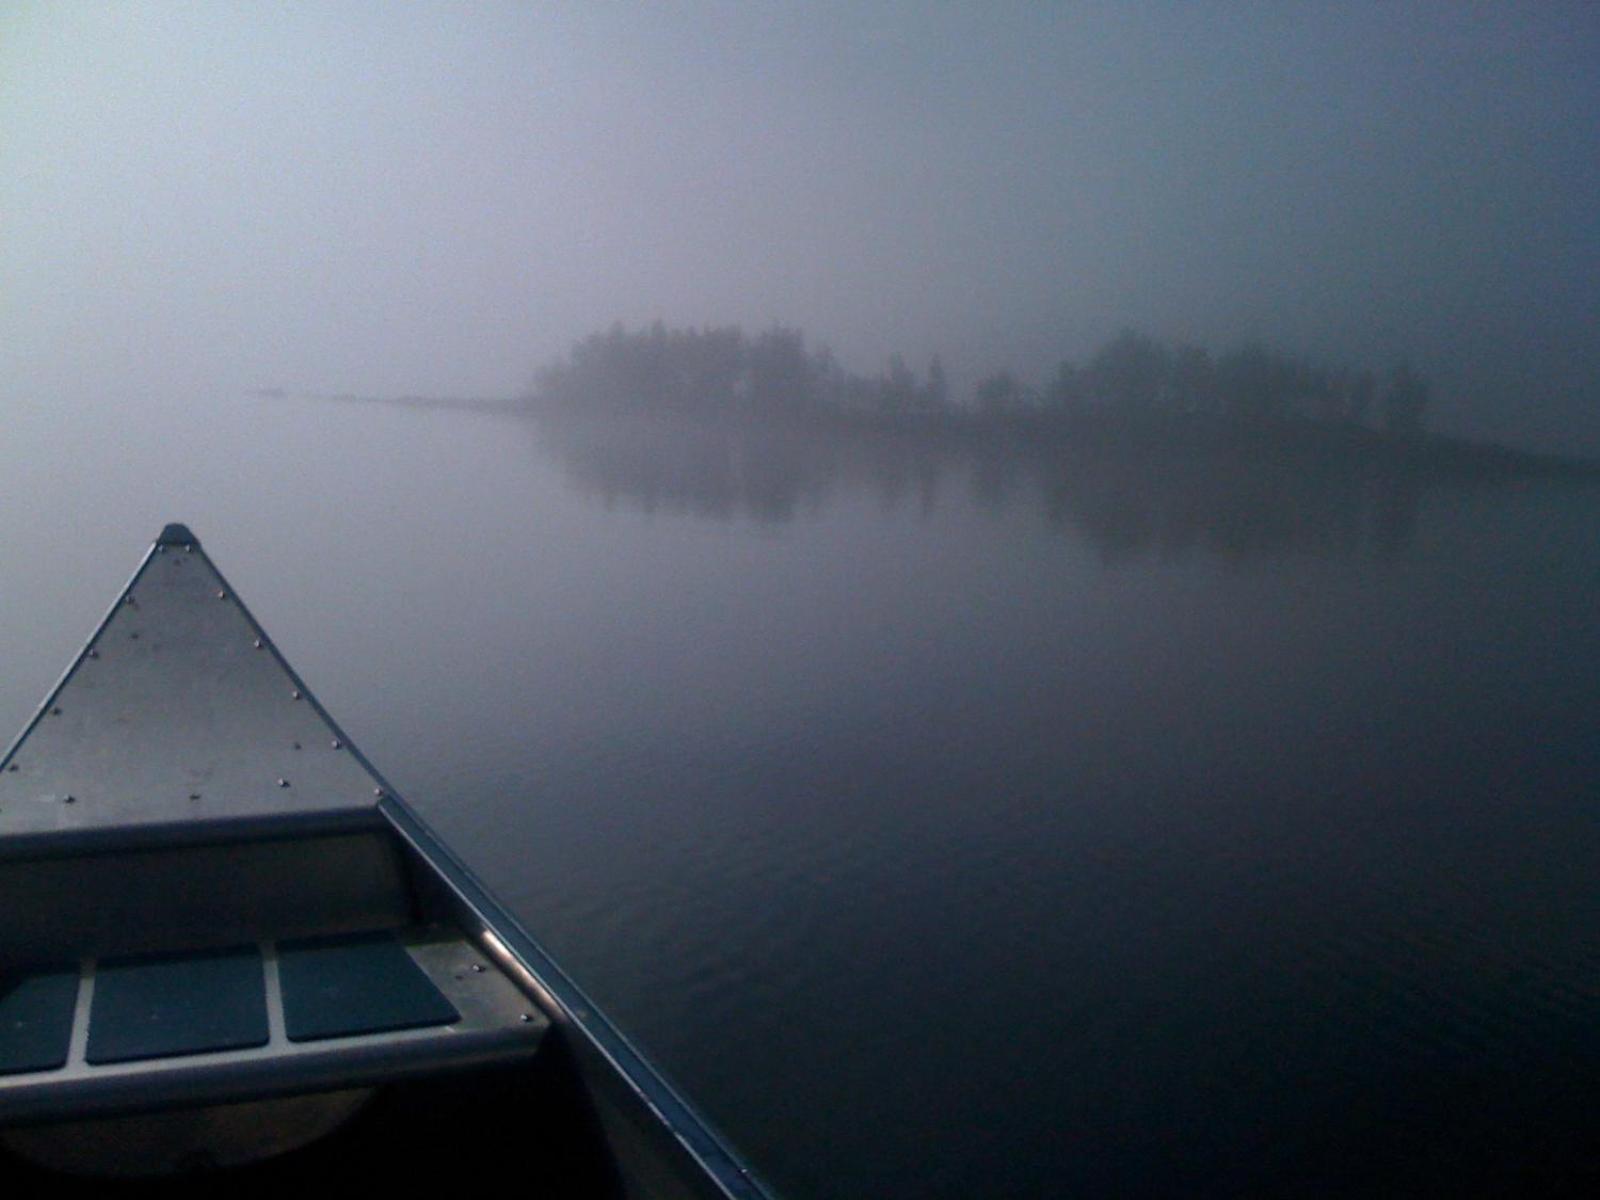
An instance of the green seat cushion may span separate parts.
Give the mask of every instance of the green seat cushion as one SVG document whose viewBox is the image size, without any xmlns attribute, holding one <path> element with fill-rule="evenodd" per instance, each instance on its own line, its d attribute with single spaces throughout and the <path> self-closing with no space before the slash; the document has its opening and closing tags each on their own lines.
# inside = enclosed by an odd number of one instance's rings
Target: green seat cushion
<svg viewBox="0 0 1600 1200">
<path fill-rule="evenodd" d="M 76 967 L 61 966 L 30 973 L 0 978 L 0 1075 L 58 1069 L 66 1064 L 68 1055 L 79 984 L 79 973 Z"/>
<path fill-rule="evenodd" d="M 370 933 L 284 942 L 279 945 L 279 969 L 287 1036 L 293 1041 L 305 1041 L 448 1024 L 459 1020 L 459 1014 L 391 933 Z"/>
<path fill-rule="evenodd" d="M 97 969 L 86 1058 L 93 1065 L 261 1046 L 269 1040 L 263 966 L 258 947 L 250 946 L 202 953 L 104 960 Z"/>
</svg>

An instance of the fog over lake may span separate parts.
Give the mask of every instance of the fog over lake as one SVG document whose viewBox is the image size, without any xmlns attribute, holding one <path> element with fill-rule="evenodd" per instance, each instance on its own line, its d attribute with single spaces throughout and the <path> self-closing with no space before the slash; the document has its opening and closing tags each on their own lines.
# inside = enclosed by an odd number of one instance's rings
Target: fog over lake
<svg viewBox="0 0 1600 1200">
<path fill-rule="evenodd" d="M 1600 1171 L 1600 911 L 1596 902 L 1600 570 L 1597 377 L 1600 22 L 1582 5 L 1517 10 L 1368 6 L 841 6 L 254 8 L 20 5 L 0 13 L 0 727 L 20 730 L 166 521 L 187 521 L 286 657 L 371 759 L 782 1196 L 1538 1194 L 1585 1191 Z M 702 387 L 682 364 L 720 344 L 734 366 Z M 783 351 L 808 391 L 763 393 Z M 618 374 L 656 345 L 655 374 Z"/>
</svg>

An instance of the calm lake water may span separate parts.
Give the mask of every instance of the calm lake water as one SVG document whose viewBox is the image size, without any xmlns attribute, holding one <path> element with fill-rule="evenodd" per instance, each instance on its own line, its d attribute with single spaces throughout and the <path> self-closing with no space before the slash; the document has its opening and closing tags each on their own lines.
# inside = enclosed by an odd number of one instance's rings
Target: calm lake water
<svg viewBox="0 0 1600 1200">
<path fill-rule="evenodd" d="M 0 727 L 19 729 L 165 520 L 186 520 L 331 712 L 619 1023 L 787 1196 L 1384 1194 L 1588 1190 L 1600 1173 L 1600 490 L 1549 484 L 1418 486 L 1283 467 L 1217 477 L 1179 462 L 1058 461 L 1010 451 L 557 428 L 509 417 L 351 405 L 131 398 L 127 408 L 22 403 L 9 440 L 0 522 Z"/>
</svg>

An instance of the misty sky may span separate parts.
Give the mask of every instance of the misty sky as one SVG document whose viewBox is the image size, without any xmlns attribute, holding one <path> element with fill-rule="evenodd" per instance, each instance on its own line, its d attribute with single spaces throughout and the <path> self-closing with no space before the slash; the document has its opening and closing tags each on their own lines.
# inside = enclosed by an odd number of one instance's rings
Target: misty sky
<svg viewBox="0 0 1600 1200">
<path fill-rule="evenodd" d="M 1320 357 L 1382 367 L 1406 355 L 1437 381 L 1436 424 L 1537 446 L 1600 450 L 1600 10 L 1590 5 L 732 4 L 661 5 L 16 5 L 0 6 L 0 404 L 65 397 L 219 403 L 264 385 L 332 392 L 503 395 L 522 391 L 539 364 L 609 322 L 796 324 L 862 372 L 899 350 L 919 366 L 938 350 L 959 382 L 1002 365 L 1036 378 L 1128 324 L 1218 347 L 1252 337 Z"/>
</svg>

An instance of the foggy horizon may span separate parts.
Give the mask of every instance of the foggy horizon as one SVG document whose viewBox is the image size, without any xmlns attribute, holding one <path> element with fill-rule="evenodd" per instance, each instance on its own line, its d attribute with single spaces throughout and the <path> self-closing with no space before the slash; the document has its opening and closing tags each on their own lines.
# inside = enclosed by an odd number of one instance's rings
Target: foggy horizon
<svg viewBox="0 0 1600 1200">
<path fill-rule="evenodd" d="M 1580 5 L 1520 9 L 1233 6 L 1022 8 L 828 5 L 778 10 L 709 3 L 676 11 L 326 6 L 286 11 L 174 6 L 12 6 L 0 20 L 1 211 L 0 363 L 12 402 L 191 408 L 263 387 L 329 394 L 515 396 L 580 337 L 613 324 L 795 326 L 855 371 L 877 372 L 893 353 L 920 367 L 939 354 L 959 391 L 1001 367 L 1038 382 L 1127 326 L 1221 350 L 1250 340 L 1337 365 L 1413 364 L 1434 382 L 1433 428 L 1533 448 L 1600 453 L 1596 277 L 1600 277 L 1598 21 Z"/>
</svg>

